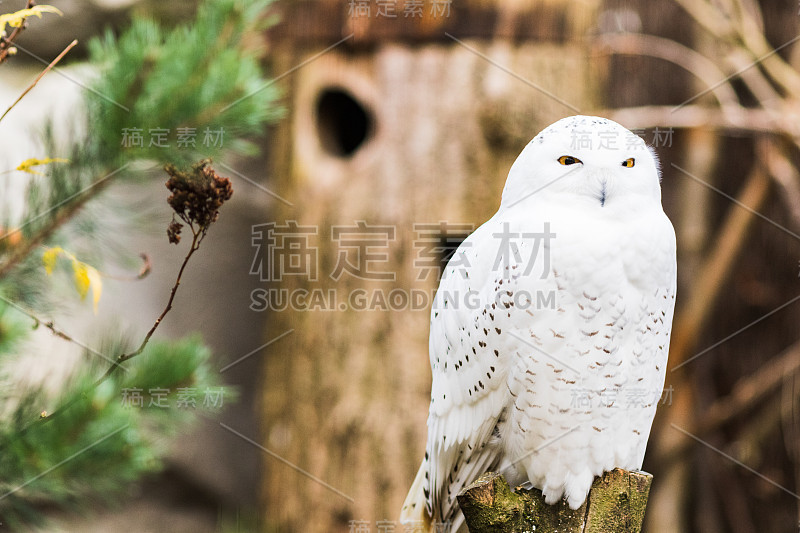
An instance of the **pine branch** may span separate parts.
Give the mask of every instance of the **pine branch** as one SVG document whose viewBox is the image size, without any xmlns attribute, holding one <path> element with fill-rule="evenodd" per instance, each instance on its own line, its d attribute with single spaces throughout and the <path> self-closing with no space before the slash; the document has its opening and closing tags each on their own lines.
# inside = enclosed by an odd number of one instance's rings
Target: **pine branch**
<svg viewBox="0 0 800 533">
<path fill-rule="evenodd" d="M 43 424 L 51 421 L 61 415 L 76 403 L 83 400 L 86 396 L 109 379 L 121 364 L 139 355 L 143 352 L 157 328 L 170 310 L 184 271 L 190 258 L 199 247 L 199 241 L 196 235 L 190 249 L 184 259 L 172 289 L 166 306 L 144 338 L 137 349 L 132 352 L 123 353 L 117 356 L 101 377 L 96 380 L 87 388 L 51 413 L 40 417 L 33 424 Z M 61 338 L 70 342 L 75 342 L 73 338 L 63 332 L 52 327 L 47 323 L 43 324 Z M 20 432 L 24 433 L 29 430 L 30 425 Z"/>
<path fill-rule="evenodd" d="M 102 40 L 96 39 L 89 43 L 93 62 L 103 67 L 101 75 L 87 94 L 89 133 L 75 140 L 69 174 L 57 179 L 53 174 L 51 201 L 42 211 L 23 223 L 23 228 L 51 212 L 56 213 L 45 226 L 12 248 L 0 266 L 0 277 L 5 276 L 37 247 L 48 239 L 109 185 L 106 180 L 135 161 L 147 158 L 156 160 L 189 162 L 220 153 L 223 146 L 184 146 L 180 150 L 122 145 L 120 137 L 128 126 L 145 131 L 155 128 L 210 130 L 224 132 L 236 141 L 246 135 L 259 133 L 264 123 L 277 119 L 283 113 L 274 103 L 277 96 L 276 88 L 262 78 L 257 62 L 244 48 L 242 36 L 257 25 L 260 15 L 270 2 L 259 0 L 240 2 L 225 0 L 202 4 L 196 23 L 164 35 L 155 23 L 145 20 L 135 20 L 133 27 L 118 38 L 108 35 Z M 85 173 L 97 175 L 98 162 L 100 168 L 118 168 L 103 178 L 66 197 L 57 192 L 74 190 L 75 177 Z M 0 243 L 22 229 L 17 227 L 0 236 Z M 208 41 L 208 33 L 216 40 L 213 47 L 199 45 Z M 211 115 L 208 110 L 220 110 Z"/>
<path fill-rule="evenodd" d="M 199 248 L 211 225 L 217 220 L 220 208 L 232 195 L 233 191 L 229 179 L 218 176 L 211 167 L 209 160 L 203 160 L 192 167 L 190 172 L 182 172 L 168 165 L 166 169 L 171 176 L 166 185 L 173 193 L 168 200 L 176 215 L 188 225 L 192 234 L 192 243 L 180 267 L 166 305 L 135 351 L 121 353 L 99 378 L 86 390 L 48 415 L 40 417 L 34 424 L 44 424 L 54 419 L 109 379 L 121 364 L 140 355 L 144 350 L 157 329 L 171 309 L 185 270 L 191 258 Z M 173 220 L 167 232 L 171 242 L 177 244 L 180 240 L 180 224 Z M 45 326 L 62 339 L 75 343 L 73 337 L 56 328 L 52 322 L 44 322 Z M 25 427 L 21 433 L 27 432 L 29 428 Z M 28 314 L 37 320 L 35 316 Z"/>
<path fill-rule="evenodd" d="M 93 391 L 52 423 L 35 425 L 24 434 L 18 429 L 25 421 L 37 416 L 42 395 L 39 391 L 31 391 L 20 400 L 12 415 L 0 428 L 0 519 L 6 527 L 16 530 L 25 524 L 40 522 L 44 515 L 40 506 L 74 506 L 88 501 L 107 501 L 124 491 L 125 487 L 145 473 L 161 469 L 160 457 L 165 451 L 165 436 L 173 435 L 205 409 L 218 410 L 222 405 L 222 394 L 229 401 L 235 396 L 234 391 L 220 386 L 217 373 L 211 371 L 209 364 L 210 353 L 196 337 L 168 344 L 157 340 L 150 344 L 144 357 L 126 374 L 114 376 L 109 382 Z M 126 404 L 124 393 L 130 390 L 151 390 L 168 405 Z M 219 395 L 219 402 L 197 402 L 196 406 L 181 407 L 181 390 L 211 391 Z M 92 377 L 90 367 L 85 367 L 66 388 L 66 395 L 78 395 L 87 390 Z"/>
<path fill-rule="evenodd" d="M 157 147 L 139 149 L 119 143 L 124 128 L 168 128 L 217 129 L 227 135 L 225 148 L 241 146 L 246 136 L 260 133 L 264 124 L 279 117 L 275 88 L 262 77 L 258 61 L 246 48 L 242 36 L 258 26 L 269 0 L 211 0 L 202 3 L 195 22 L 167 33 L 152 21 L 136 20 L 129 31 L 90 43 L 92 61 L 100 67 L 100 74 L 87 91 L 86 133 L 73 135 L 66 147 L 54 141 L 52 126 L 46 129 L 47 158 L 59 157 L 66 150 L 71 163 L 48 168 L 48 174 L 30 183 L 25 218 L 19 222 L 3 221 L 7 232 L 1 236 L 0 275 L 6 308 L 14 307 L 62 340 L 82 347 L 82 343 L 51 320 L 42 319 L 37 307 L 41 305 L 33 258 L 39 246 L 50 242 L 97 198 L 119 173 L 138 161 L 187 161 L 222 153 L 222 143 L 176 150 Z M 2 421 L 0 425 L 0 522 L 13 528 L 41 520 L 40 506 L 72 507 L 93 498 L 109 499 L 146 472 L 157 470 L 163 449 L 157 440 L 194 418 L 188 410 L 128 409 L 114 397 L 127 389 L 174 390 L 215 385 L 220 376 L 208 369 L 209 351 L 195 339 L 167 345 L 153 337 L 172 308 L 187 267 L 218 214 L 219 207 L 232 193 L 228 179 L 218 177 L 205 159 L 185 173 L 167 165 L 170 206 L 176 211 L 167 233 L 171 242 L 178 243 L 183 222 L 191 229 L 192 239 L 167 299 L 166 305 L 136 348 L 131 351 L 120 342 L 94 353 L 121 354 L 100 367 L 93 358 L 78 366 L 72 378 L 58 389 L 57 408 L 47 416 L 44 406 L 52 399 L 42 388 L 22 389 L 0 382 Z M 0 359 L 18 354 L 16 343 L 30 333 L 23 321 L 15 321 L 0 308 Z M 126 373 L 116 371 L 122 363 L 136 358 L 136 365 L 125 365 Z M 29 289 L 19 291 L 20 278 Z M 104 175 L 102 169 L 118 169 Z M 23 235 L 19 242 L 9 237 Z"/>
<path fill-rule="evenodd" d="M 29 225 L 38 219 L 52 212 L 55 213 L 43 228 L 39 230 L 32 237 L 25 239 L 11 249 L 11 253 L 4 263 L 0 264 L 0 279 L 31 254 L 33 250 L 45 242 L 59 229 L 74 218 L 88 202 L 95 198 L 110 185 L 112 176 L 128 167 L 128 163 L 98 180 L 88 187 L 69 197 L 47 211 L 35 216 L 27 221 L 25 225 Z M 0 236 L 1 241 L 23 230 L 22 228 L 16 228 Z"/>
</svg>

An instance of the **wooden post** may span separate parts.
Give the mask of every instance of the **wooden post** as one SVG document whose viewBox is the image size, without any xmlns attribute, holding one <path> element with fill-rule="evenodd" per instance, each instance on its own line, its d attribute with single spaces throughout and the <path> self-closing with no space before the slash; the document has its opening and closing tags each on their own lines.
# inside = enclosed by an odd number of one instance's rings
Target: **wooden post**
<svg viewBox="0 0 800 533">
<path fill-rule="evenodd" d="M 491 472 L 483 475 L 460 492 L 457 498 L 467 523 L 470 533 L 519 533 L 531 531 L 543 533 L 637 533 L 641 531 L 652 478 L 650 474 L 643 472 L 632 472 L 616 469 L 596 478 L 585 503 L 576 510 L 571 510 L 563 499 L 555 505 L 547 505 L 539 489 L 527 490 L 519 488 L 513 493 L 503 475 Z"/>
</svg>

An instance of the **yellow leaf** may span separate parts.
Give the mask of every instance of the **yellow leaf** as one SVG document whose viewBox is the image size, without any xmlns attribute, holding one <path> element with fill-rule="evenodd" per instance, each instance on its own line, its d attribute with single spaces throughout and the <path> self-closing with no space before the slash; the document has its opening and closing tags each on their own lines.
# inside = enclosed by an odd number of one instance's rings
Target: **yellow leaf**
<svg viewBox="0 0 800 533">
<path fill-rule="evenodd" d="M 75 287 L 79 294 L 82 300 L 86 297 L 91 283 L 88 272 L 88 265 L 79 261 L 73 259 L 72 263 L 74 274 L 74 281 Z"/>
<path fill-rule="evenodd" d="M 102 291 L 102 280 L 98 271 L 93 267 L 82 262 L 73 259 L 73 266 L 75 287 L 81 297 L 82 301 L 86 297 L 90 288 L 92 291 L 93 309 L 96 315 L 99 301 Z"/>
<path fill-rule="evenodd" d="M 31 167 L 43 165 L 53 163 L 62 163 L 69 162 L 69 159 L 57 158 L 48 158 L 43 159 L 31 158 L 24 161 L 15 169 L 17 170 L 33 174 L 41 175 L 42 173 L 38 171 L 32 169 Z"/>
<path fill-rule="evenodd" d="M 60 247 L 53 247 L 55 248 L 50 248 L 45 251 L 42 257 L 42 261 L 45 268 L 47 274 L 51 275 L 54 269 L 58 256 L 64 250 Z"/>
<path fill-rule="evenodd" d="M 75 287 L 81 298 L 84 301 L 90 289 L 92 293 L 93 309 L 95 314 L 97 313 L 98 305 L 102 292 L 102 277 L 97 269 L 87 264 L 80 261 L 70 253 L 60 247 L 54 247 L 46 250 L 41 258 L 48 275 L 52 274 L 58 258 L 60 255 L 71 261 L 73 272 L 73 279 Z"/>
<path fill-rule="evenodd" d="M 35 16 L 42 18 L 42 13 L 55 13 L 59 15 L 63 15 L 63 13 L 55 7 L 47 5 L 40 5 L 28 9 L 24 9 L 11 13 L 0 15 L 0 31 L 4 31 L 7 24 L 8 25 L 15 28 L 21 26 L 26 17 Z"/>
<path fill-rule="evenodd" d="M 87 275 L 88 275 L 92 291 L 93 309 L 94 313 L 97 314 L 98 305 L 102 291 L 102 280 L 98 271 L 94 268 L 87 265 Z"/>
</svg>

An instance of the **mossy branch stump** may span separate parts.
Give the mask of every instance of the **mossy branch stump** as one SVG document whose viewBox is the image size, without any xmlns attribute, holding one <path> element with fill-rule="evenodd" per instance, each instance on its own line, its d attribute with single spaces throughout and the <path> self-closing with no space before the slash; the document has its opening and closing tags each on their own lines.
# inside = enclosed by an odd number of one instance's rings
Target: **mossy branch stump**
<svg viewBox="0 0 800 533">
<path fill-rule="evenodd" d="M 542 494 L 538 489 L 528 490 L 518 488 L 514 493 L 503 476 L 496 473 L 486 473 L 458 494 L 457 499 L 466 520 L 470 533 L 521 533 L 525 532 L 548 533 L 637 533 L 641 531 L 652 478 L 650 474 L 643 472 L 632 472 L 616 469 L 595 479 L 586 501 L 580 508 L 572 511 L 563 499 L 555 505 L 547 505 Z"/>
</svg>

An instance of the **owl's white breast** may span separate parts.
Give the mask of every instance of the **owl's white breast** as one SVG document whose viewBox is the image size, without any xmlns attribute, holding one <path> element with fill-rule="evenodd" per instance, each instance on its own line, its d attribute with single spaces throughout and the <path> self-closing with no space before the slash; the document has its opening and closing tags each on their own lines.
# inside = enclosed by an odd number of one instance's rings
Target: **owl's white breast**
<svg viewBox="0 0 800 533">
<path fill-rule="evenodd" d="M 496 236 L 507 231 L 520 236 L 518 257 L 497 271 L 490 271 L 482 295 L 485 305 L 495 306 L 492 320 L 481 314 L 477 319 L 477 332 L 489 328 L 489 342 L 511 353 L 506 384 L 510 396 L 502 429 L 504 464 L 513 482 L 532 481 L 552 501 L 565 494 L 572 502 L 582 502 L 594 477 L 615 467 L 639 469 L 663 385 L 675 294 L 675 237 L 670 223 L 661 209 L 638 210 L 633 214 L 602 211 L 592 213 L 553 201 L 549 204 L 537 201 L 536 210 L 514 209 L 500 212 L 488 223 L 495 249 L 483 242 L 482 254 L 499 255 L 502 244 Z M 545 231 L 546 222 L 552 235 L 549 248 L 532 253 L 535 239 L 521 237 Z"/>
</svg>

